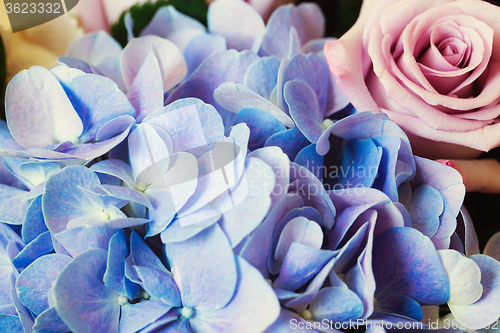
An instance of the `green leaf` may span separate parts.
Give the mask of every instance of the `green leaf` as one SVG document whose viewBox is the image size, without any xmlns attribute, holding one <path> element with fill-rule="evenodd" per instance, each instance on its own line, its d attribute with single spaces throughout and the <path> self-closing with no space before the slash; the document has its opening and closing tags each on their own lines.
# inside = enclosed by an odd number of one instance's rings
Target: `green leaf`
<svg viewBox="0 0 500 333">
<path fill-rule="evenodd" d="M 5 121 L 4 99 L 6 84 L 7 69 L 6 66 L 6 55 L 5 48 L 3 43 L 1 33 L 0 36 L 0 102 L 1 100 L 0 107 L 0 119 L 4 119 Z"/>
<path fill-rule="evenodd" d="M 117 23 L 114 24 L 111 28 L 112 36 L 124 47 L 127 43 L 128 39 L 124 20 L 126 12 L 130 12 L 134 23 L 133 31 L 135 36 L 139 36 L 142 31 L 150 22 L 158 10 L 162 7 L 172 5 L 180 12 L 189 16 L 197 20 L 206 25 L 206 18 L 208 9 L 208 5 L 205 0 L 159 0 L 153 3 L 149 1 L 143 4 L 136 4 L 126 11 L 122 13 Z"/>
</svg>

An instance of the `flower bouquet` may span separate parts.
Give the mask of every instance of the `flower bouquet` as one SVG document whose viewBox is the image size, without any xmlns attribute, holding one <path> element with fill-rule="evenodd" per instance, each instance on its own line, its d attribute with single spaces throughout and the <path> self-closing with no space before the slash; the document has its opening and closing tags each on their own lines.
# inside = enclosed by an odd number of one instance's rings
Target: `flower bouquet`
<svg viewBox="0 0 500 333">
<path fill-rule="evenodd" d="M 340 39 L 324 38 L 326 18 L 316 3 L 283 4 L 269 15 L 256 9 L 277 7 L 238 0 L 216 0 L 197 8 L 206 8 L 199 21 L 176 1 L 138 4 L 123 13 L 111 29 L 106 16 L 99 16 L 106 29 L 90 32 L 72 42 L 54 68 L 34 66 L 15 75 L 5 90 L 5 120 L 0 122 L 0 332 L 26 333 L 145 332 L 315 332 L 415 330 L 499 332 L 500 307 L 500 233 L 494 234 L 482 250 L 470 216 L 462 206 L 466 190 L 473 188 L 474 174 L 465 175 L 467 162 L 482 170 L 481 160 L 463 160 L 500 145 L 499 114 L 499 7 L 477 0 L 439 1 L 365 0 L 357 23 Z M 89 7 L 81 12 L 84 21 Z"/>
</svg>

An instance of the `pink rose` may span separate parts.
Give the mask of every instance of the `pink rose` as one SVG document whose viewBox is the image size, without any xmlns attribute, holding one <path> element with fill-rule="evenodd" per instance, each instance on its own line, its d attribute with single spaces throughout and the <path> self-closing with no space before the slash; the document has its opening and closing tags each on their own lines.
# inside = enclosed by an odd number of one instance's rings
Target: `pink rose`
<svg viewBox="0 0 500 333">
<path fill-rule="evenodd" d="M 500 8 L 480 0 L 413 0 L 365 0 L 358 21 L 347 33 L 338 40 L 326 43 L 325 51 L 331 70 L 338 77 L 337 82 L 341 90 L 359 111 L 369 110 L 387 113 L 390 118 L 405 130 L 411 140 L 415 153 L 431 158 L 470 158 L 478 155 L 480 151 L 487 151 L 500 145 L 500 126 L 499 122 L 500 108 Z"/>
</svg>

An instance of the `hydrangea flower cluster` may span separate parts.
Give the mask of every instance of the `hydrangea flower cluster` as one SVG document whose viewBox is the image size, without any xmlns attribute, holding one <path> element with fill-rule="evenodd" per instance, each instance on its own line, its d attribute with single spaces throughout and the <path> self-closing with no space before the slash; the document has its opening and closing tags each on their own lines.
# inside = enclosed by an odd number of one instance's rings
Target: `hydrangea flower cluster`
<svg viewBox="0 0 500 333">
<path fill-rule="evenodd" d="M 210 5 L 207 28 L 171 7 L 161 8 L 140 36 L 133 36 L 133 20 L 128 16 L 129 42 L 124 49 L 105 32 L 90 33 L 74 43 L 57 66 L 49 70 L 37 66 L 19 73 L 8 86 L 6 97 L 7 122 L 0 122 L 0 332 L 39 332 L 287 332 L 291 331 L 336 332 L 353 322 L 389 328 L 407 324 L 426 329 L 445 328 L 448 320 L 468 331 L 490 327 L 500 316 L 500 236 L 495 235 L 481 255 L 470 218 L 461 208 L 465 192 L 460 174 L 448 166 L 414 156 L 407 136 L 387 115 L 355 111 L 338 89 L 323 54 L 324 16 L 315 4 L 287 5 L 276 9 L 266 26 L 254 8 L 240 0 L 217 0 Z"/>
</svg>

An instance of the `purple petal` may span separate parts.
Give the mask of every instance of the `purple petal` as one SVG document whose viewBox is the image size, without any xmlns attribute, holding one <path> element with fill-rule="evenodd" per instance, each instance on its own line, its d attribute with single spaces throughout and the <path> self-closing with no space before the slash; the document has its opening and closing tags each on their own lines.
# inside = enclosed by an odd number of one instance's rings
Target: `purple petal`
<svg viewBox="0 0 500 333">
<path fill-rule="evenodd" d="M 12 135 L 18 143 L 27 148 L 40 148 L 55 143 L 61 143 L 67 141 L 76 141 L 83 131 L 82 121 L 71 104 L 68 97 L 54 75 L 45 68 L 35 66 L 16 75 L 9 83 L 6 93 L 6 118 Z M 23 98 L 27 95 L 33 98 Z M 33 109 L 38 111 L 33 113 Z"/>
<path fill-rule="evenodd" d="M 106 268 L 107 252 L 101 249 L 90 249 L 77 257 L 61 272 L 54 285 L 55 306 L 60 317 L 68 326 L 71 330 L 79 332 L 94 332 L 98 331 L 117 332 L 119 323 L 120 311 L 120 307 L 118 301 L 119 294 L 108 289 L 104 285 L 103 278 Z"/>
<path fill-rule="evenodd" d="M 302 207 L 304 203 L 300 196 L 295 194 L 288 194 L 287 196 L 283 197 L 271 211 L 263 222 L 248 239 L 240 252 L 240 256 L 246 260 L 260 271 L 265 278 L 269 275 L 268 266 L 268 262 L 269 254 L 272 248 L 274 230 L 285 214 L 295 208 Z"/>
<path fill-rule="evenodd" d="M 214 310 L 219 309 L 227 305 L 233 296 L 237 282 L 237 272 L 232 249 L 226 237 L 218 225 L 214 225 L 188 240 L 181 243 L 166 243 L 165 249 L 177 285 L 181 286 L 181 293 L 183 306 L 193 308 L 197 310 Z M 223 276 L 219 272 L 224 272 Z"/>
<path fill-rule="evenodd" d="M 438 231 L 440 222 L 439 218 L 445 208 L 440 193 L 433 187 L 426 185 L 422 185 L 413 190 L 411 200 L 406 206 L 406 208 L 411 217 L 412 227 L 418 230 L 430 238 Z"/>
<path fill-rule="evenodd" d="M 326 319 L 335 322 L 344 322 L 350 320 L 358 319 L 363 312 L 363 305 L 361 301 L 355 293 L 346 288 L 336 287 L 327 287 L 321 289 L 311 303 L 309 309 L 316 320 L 318 321 Z M 343 300 L 340 303 L 339 300 Z"/>
<path fill-rule="evenodd" d="M 302 217 L 297 217 L 288 222 L 280 234 L 279 239 L 274 256 L 276 260 L 283 262 L 288 251 L 292 243 L 296 243 L 308 246 L 313 248 L 320 249 L 323 242 L 323 234 L 320 226 L 315 222 Z"/>
<path fill-rule="evenodd" d="M 395 313 L 406 317 L 411 318 L 417 321 L 422 321 L 423 317 L 422 309 L 418 302 L 409 297 L 405 296 L 391 296 L 381 300 L 380 302 L 377 302 L 377 312 L 382 312 L 391 314 Z"/>
<path fill-rule="evenodd" d="M 228 0 L 221 0 L 210 5 L 207 16 L 208 26 L 210 33 L 222 35 L 226 40 L 228 48 L 236 49 L 237 51 L 250 50 L 256 39 L 260 38 L 264 35 L 265 29 L 264 21 L 258 12 L 249 4 L 245 2 Z"/>
<path fill-rule="evenodd" d="M 289 32 L 292 26 L 296 29 L 300 39 L 301 44 L 305 44 L 309 40 L 322 37 L 324 33 L 325 19 L 319 6 L 311 3 L 312 4 L 302 4 L 298 7 L 292 6 L 283 6 L 277 9 L 271 16 L 267 24 L 266 31 L 262 43 L 262 48 L 267 52 L 280 58 L 284 58 L 288 57 L 290 41 Z"/>
</svg>

